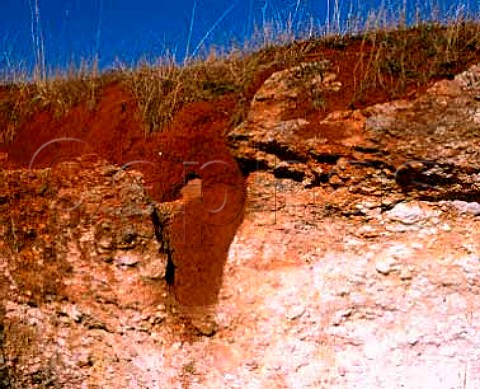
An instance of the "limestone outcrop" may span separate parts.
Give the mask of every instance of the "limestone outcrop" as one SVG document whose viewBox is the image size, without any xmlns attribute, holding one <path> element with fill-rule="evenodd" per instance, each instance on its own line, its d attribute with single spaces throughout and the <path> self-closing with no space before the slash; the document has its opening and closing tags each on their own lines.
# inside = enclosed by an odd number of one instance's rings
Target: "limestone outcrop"
<svg viewBox="0 0 480 389">
<path fill-rule="evenodd" d="M 0 315 L 0 377 L 4 386 L 14 388 L 347 388 L 399 388 L 480 387 L 480 69 L 477 65 L 449 80 L 440 81 L 414 98 L 375 105 L 362 109 L 337 111 L 315 117 L 304 112 L 305 105 L 321 111 L 324 93 L 343 93 L 334 68 L 327 62 L 314 62 L 275 73 L 257 90 L 245 121 L 228 133 L 226 142 L 245 177 L 245 184 L 234 173 L 221 171 L 206 178 L 196 176 L 185 182 L 177 197 L 161 203 L 152 198 L 140 172 L 120 167 L 88 154 L 44 169 L 0 169 L 0 289 L 3 305 Z"/>
</svg>

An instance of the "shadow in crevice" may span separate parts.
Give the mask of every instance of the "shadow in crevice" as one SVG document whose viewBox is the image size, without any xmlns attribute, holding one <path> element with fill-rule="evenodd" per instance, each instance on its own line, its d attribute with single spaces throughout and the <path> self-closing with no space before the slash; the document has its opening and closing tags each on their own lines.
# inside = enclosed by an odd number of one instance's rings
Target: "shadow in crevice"
<svg viewBox="0 0 480 389">
<path fill-rule="evenodd" d="M 172 261 L 175 266 L 173 288 L 173 292 L 178 303 L 185 312 L 196 310 L 209 309 L 217 304 L 223 277 L 223 270 L 227 259 L 230 246 L 243 217 L 243 209 L 245 196 L 243 179 L 237 184 L 218 181 L 214 182 L 203 181 L 201 195 L 184 198 L 184 210 L 172 220 L 171 244 L 173 248 Z"/>
<path fill-rule="evenodd" d="M 6 299 L 6 292 L 8 284 L 7 280 L 4 276 L 0 276 L 0 336 L 0 389 L 4 389 L 10 388 L 10 373 L 6 359 L 5 350 L 5 319 L 6 309 L 5 305 Z"/>
<path fill-rule="evenodd" d="M 245 197 L 245 186 L 244 179 L 236 163 L 234 168 L 229 167 L 228 172 L 218 172 L 202 178 L 196 174 L 189 175 L 185 187 L 181 190 L 182 200 L 174 203 L 170 215 L 158 209 L 151 215 L 156 235 L 161 245 L 161 251 L 167 256 L 165 276 L 165 281 L 178 309 L 183 316 L 192 321 L 197 321 L 212 314 L 213 309 L 218 302 L 218 297 L 222 286 L 224 269 L 228 256 L 229 249 L 238 228 L 243 220 Z"/>
</svg>

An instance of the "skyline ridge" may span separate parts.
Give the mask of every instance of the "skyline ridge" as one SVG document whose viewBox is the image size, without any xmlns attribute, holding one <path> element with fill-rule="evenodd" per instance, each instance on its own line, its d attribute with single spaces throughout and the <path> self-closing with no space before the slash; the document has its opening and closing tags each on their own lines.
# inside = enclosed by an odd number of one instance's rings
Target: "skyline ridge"
<svg viewBox="0 0 480 389">
<path fill-rule="evenodd" d="M 235 45 L 241 47 L 247 42 L 254 46 L 255 31 L 273 36 L 262 38 L 275 40 L 281 31 L 300 36 L 309 29 L 315 33 L 329 32 L 341 32 L 368 27 L 372 13 L 383 12 L 386 19 L 396 20 L 406 6 L 406 22 L 411 22 L 420 15 L 421 20 L 432 19 L 442 21 L 458 17 L 460 13 L 474 16 L 479 14 L 480 4 L 469 0 L 459 4 L 450 0 L 444 1 L 433 1 L 375 0 L 363 5 L 358 1 L 340 1 L 330 0 L 321 5 L 312 0 L 252 0 L 227 3 L 219 0 L 177 0 L 175 4 L 143 0 L 136 0 L 136 9 L 131 9 L 131 1 L 117 0 L 114 4 L 106 0 L 94 0 L 61 2 L 56 0 L 26 0 L 19 2 L 8 0 L 0 6 L 0 58 L 0 73 L 26 71 L 31 72 L 38 61 L 39 48 L 37 43 L 41 40 L 46 71 L 50 73 L 73 66 L 78 68 L 84 60 L 90 62 L 97 60 L 100 71 L 111 69 L 118 62 L 134 67 L 141 59 L 153 64 L 156 59 L 169 55 L 181 64 L 187 57 L 205 54 L 212 47 L 228 49 Z M 38 5 L 38 15 L 33 10 L 34 4 Z"/>
</svg>

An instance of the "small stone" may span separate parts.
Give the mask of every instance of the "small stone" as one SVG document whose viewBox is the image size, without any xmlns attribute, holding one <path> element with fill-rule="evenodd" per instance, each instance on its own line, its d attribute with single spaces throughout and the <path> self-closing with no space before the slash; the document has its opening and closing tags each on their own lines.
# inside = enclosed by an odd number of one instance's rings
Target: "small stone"
<svg viewBox="0 0 480 389">
<path fill-rule="evenodd" d="M 218 327 L 217 323 L 212 319 L 210 318 L 204 318 L 202 319 L 194 319 L 191 323 L 200 335 L 208 337 L 211 337 L 216 334 Z"/>
<path fill-rule="evenodd" d="M 92 366 L 94 363 L 93 359 L 88 350 L 82 350 L 78 351 L 75 357 L 77 365 L 80 367 L 83 367 Z"/>
<path fill-rule="evenodd" d="M 338 175 L 332 175 L 329 179 L 329 181 L 330 185 L 334 186 L 338 186 L 343 185 L 343 181 L 341 179 Z"/>
<path fill-rule="evenodd" d="M 442 230 L 446 232 L 449 232 L 453 229 L 449 226 L 451 225 L 449 225 L 445 223 L 445 225 L 444 223 L 441 227 Z"/>
<path fill-rule="evenodd" d="M 149 317 L 148 320 L 151 325 L 155 325 L 163 323 L 167 317 L 167 313 L 164 311 L 159 311 Z"/>
<path fill-rule="evenodd" d="M 377 272 L 384 275 L 388 275 L 392 270 L 391 264 L 387 261 L 380 261 L 376 263 L 375 267 Z"/>
<path fill-rule="evenodd" d="M 438 216 L 438 210 L 437 212 L 425 209 L 424 209 L 417 204 L 407 203 L 399 203 L 391 210 L 386 213 L 389 219 L 393 221 L 397 221 L 405 225 L 423 224 L 433 217 Z"/>
<path fill-rule="evenodd" d="M 136 266 L 139 262 L 139 258 L 133 255 L 121 255 L 116 257 L 115 258 L 115 262 L 117 266 L 122 267 L 132 267 Z"/>
<path fill-rule="evenodd" d="M 365 225 L 356 230 L 358 231 L 357 234 L 365 238 L 372 238 L 377 237 L 381 234 L 380 233 L 379 229 L 369 225 Z"/>
<path fill-rule="evenodd" d="M 149 258 L 143 258 L 145 265 L 141 269 L 141 276 L 148 279 L 155 280 L 163 280 L 165 277 L 167 258 L 166 254 L 159 253 L 157 257 L 148 259 Z"/>
<path fill-rule="evenodd" d="M 125 228 L 121 233 L 121 242 L 118 246 L 122 249 L 130 249 L 135 247 L 136 245 L 137 235 L 138 235 L 135 229 L 130 227 L 129 228 Z"/>
<path fill-rule="evenodd" d="M 57 345 L 61 347 L 65 347 L 66 343 L 66 340 L 63 338 L 58 338 L 56 341 Z"/>
<path fill-rule="evenodd" d="M 390 224 L 385 226 L 385 230 L 389 232 L 398 233 L 405 232 L 412 229 L 411 228 L 411 227 L 399 224 L 400 225 L 392 225 Z"/>
<path fill-rule="evenodd" d="M 417 337 L 413 336 L 408 336 L 407 341 L 411 346 L 413 346 L 418 343 L 419 339 Z"/>
<path fill-rule="evenodd" d="M 104 167 L 103 172 L 104 176 L 110 177 L 116 175 L 119 170 L 116 166 L 111 165 Z"/>
<path fill-rule="evenodd" d="M 337 291 L 337 295 L 341 297 L 345 297 L 349 295 L 350 291 L 349 287 L 344 285 L 339 286 L 339 287 Z"/>
<path fill-rule="evenodd" d="M 451 202 L 451 204 L 458 212 L 462 214 L 476 216 L 480 215 L 480 203 L 474 202 L 468 202 L 457 200 L 455 200 Z"/>
<path fill-rule="evenodd" d="M 294 306 L 289 309 L 286 314 L 286 318 L 291 321 L 292 321 L 301 317 L 305 312 L 305 307 L 303 306 Z"/>
<path fill-rule="evenodd" d="M 418 343 L 422 334 L 415 329 L 412 329 L 407 332 L 407 336 L 406 340 L 409 345 L 413 346 Z"/>
<path fill-rule="evenodd" d="M 342 322 L 344 319 L 349 317 L 354 313 L 354 309 L 352 308 L 348 308 L 343 310 L 342 310 L 335 313 L 332 319 L 332 325 L 335 326 L 339 326 Z"/>
<path fill-rule="evenodd" d="M 112 332 L 103 321 L 91 315 L 83 315 L 83 320 L 87 329 L 92 330 L 96 329 L 103 330 L 108 332 Z"/>
<path fill-rule="evenodd" d="M 424 245 L 420 243 L 415 242 L 410 244 L 411 248 L 419 250 L 423 250 L 424 249 Z"/>
<path fill-rule="evenodd" d="M 98 240 L 97 241 L 97 249 L 99 252 L 112 250 L 114 247 L 114 245 L 113 238 L 109 236 L 103 236 Z"/>
<path fill-rule="evenodd" d="M 65 307 L 63 311 L 70 319 L 77 323 L 80 323 L 82 320 L 83 315 L 77 307 L 76 305 L 69 305 Z"/>
<path fill-rule="evenodd" d="M 373 209 L 380 206 L 379 205 L 377 202 L 369 201 L 364 201 L 362 204 L 364 208 L 369 209 Z"/>
</svg>

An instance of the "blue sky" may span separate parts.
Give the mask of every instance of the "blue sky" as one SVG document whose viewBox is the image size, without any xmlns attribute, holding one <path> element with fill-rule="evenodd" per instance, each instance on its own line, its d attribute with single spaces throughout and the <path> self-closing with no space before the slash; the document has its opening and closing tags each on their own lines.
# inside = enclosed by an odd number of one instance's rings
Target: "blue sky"
<svg viewBox="0 0 480 389">
<path fill-rule="evenodd" d="M 314 20 L 319 27 L 325 24 L 328 2 L 332 14 L 335 0 L 156 0 L 38 0 L 41 28 L 44 37 L 47 65 L 54 67 L 64 67 L 72 59 L 77 62 L 82 58 L 91 59 L 98 52 L 101 68 L 109 67 L 116 58 L 131 64 L 143 56 L 152 59 L 163 54 L 168 50 L 181 59 L 187 50 L 190 24 L 192 28 L 189 54 L 193 53 L 198 44 L 204 39 L 206 44 L 228 45 L 232 40 L 240 42 L 252 34 L 254 24 L 262 25 L 264 17 L 268 20 L 276 19 L 285 24 L 288 15 L 296 15 L 296 20 Z M 33 62 L 31 30 L 31 9 L 36 0 L 0 0 L 0 69 L 22 66 L 30 67 Z M 382 5 L 392 11 L 401 9 L 404 0 L 338 0 L 341 7 L 341 19 L 346 20 L 351 9 L 356 14 L 363 16 Z M 459 2 L 448 0 L 407 0 L 408 6 L 413 9 L 418 4 L 427 9 L 435 3 L 445 12 L 453 6 L 463 5 L 474 12 L 480 8 L 476 0 Z"/>
</svg>

